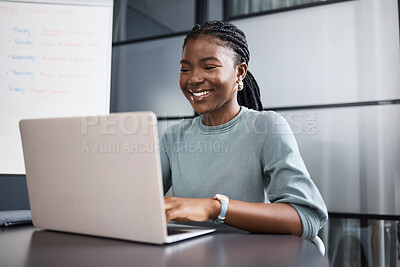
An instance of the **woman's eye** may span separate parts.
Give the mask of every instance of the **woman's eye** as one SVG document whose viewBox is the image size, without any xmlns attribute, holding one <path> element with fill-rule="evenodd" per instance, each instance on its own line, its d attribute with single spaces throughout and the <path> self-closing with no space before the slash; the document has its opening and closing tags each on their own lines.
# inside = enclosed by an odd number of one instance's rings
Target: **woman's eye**
<svg viewBox="0 0 400 267">
<path fill-rule="evenodd" d="M 181 68 L 180 72 L 184 72 L 184 73 L 189 71 L 189 69 Z"/>
<path fill-rule="evenodd" d="M 214 66 L 207 66 L 206 65 L 205 70 L 211 70 L 217 67 Z"/>
</svg>

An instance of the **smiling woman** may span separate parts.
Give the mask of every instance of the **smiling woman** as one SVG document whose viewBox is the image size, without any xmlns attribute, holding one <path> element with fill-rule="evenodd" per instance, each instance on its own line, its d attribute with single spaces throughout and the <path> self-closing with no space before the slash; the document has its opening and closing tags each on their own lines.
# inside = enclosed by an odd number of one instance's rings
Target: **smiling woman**
<svg viewBox="0 0 400 267">
<path fill-rule="evenodd" d="M 327 212 L 323 199 L 310 177 L 298 150 L 296 141 L 286 121 L 278 113 L 262 111 L 259 89 L 253 77 L 248 70 L 249 52 L 244 33 L 232 24 L 212 20 L 202 25 L 197 25 L 188 33 L 183 46 L 179 84 L 184 95 L 197 113 L 202 114 L 194 119 L 188 119 L 167 129 L 160 141 L 161 158 L 165 193 L 172 187 L 174 197 L 165 197 L 166 221 L 203 221 L 211 219 L 218 223 L 225 223 L 238 228 L 253 232 L 294 234 L 312 240 L 327 220 Z M 210 142 L 223 145 L 226 149 L 212 150 L 176 149 L 191 143 L 194 148 Z"/>
</svg>

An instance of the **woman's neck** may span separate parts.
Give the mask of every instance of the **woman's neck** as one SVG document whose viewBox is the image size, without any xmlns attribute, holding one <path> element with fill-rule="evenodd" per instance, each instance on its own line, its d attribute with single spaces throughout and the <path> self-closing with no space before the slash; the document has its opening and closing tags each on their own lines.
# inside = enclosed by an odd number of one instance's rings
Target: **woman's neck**
<svg viewBox="0 0 400 267">
<path fill-rule="evenodd" d="M 203 114 L 202 119 L 203 124 L 207 126 L 215 126 L 224 124 L 228 122 L 234 118 L 238 115 L 241 109 L 239 105 L 240 104 L 235 103 L 237 104 L 225 109 L 219 109 L 219 110 L 208 113 Z"/>
</svg>

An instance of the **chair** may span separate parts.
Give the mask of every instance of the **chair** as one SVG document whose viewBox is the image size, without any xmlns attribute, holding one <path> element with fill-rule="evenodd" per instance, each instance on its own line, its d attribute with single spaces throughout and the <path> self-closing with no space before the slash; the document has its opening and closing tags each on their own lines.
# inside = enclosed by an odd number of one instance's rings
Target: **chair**
<svg viewBox="0 0 400 267">
<path fill-rule="evenodd" d="M 317 246 L 320 252 L 324 257 L 325 254 L 325 246 L 322 240 L 317 236 L 313 239 L 313 241 L 312 242 Z"/>
</svg>

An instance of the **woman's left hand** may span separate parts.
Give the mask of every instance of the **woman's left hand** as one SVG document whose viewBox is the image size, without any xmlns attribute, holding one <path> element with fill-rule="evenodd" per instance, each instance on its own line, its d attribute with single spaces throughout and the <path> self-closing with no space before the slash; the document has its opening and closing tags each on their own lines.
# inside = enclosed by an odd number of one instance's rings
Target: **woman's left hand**
<svg viewBox="0 0 400 267">
<path fill-rule="evenodd" d="M 166 219 L 168 223 L 172 220 L 180 222 L 197 221 L 204 221 L 210 219 L 215 219 L 218 215 L 220 207 L 219 201 L 211 198 L 206 198 L 196 199 L 190 198 L 168 197 L 164 197 L 165 205 Z"/>
</svg>

